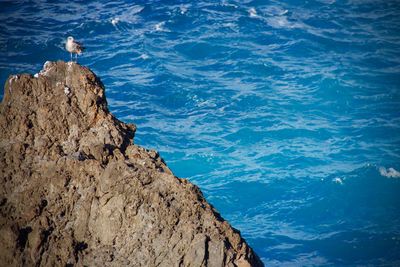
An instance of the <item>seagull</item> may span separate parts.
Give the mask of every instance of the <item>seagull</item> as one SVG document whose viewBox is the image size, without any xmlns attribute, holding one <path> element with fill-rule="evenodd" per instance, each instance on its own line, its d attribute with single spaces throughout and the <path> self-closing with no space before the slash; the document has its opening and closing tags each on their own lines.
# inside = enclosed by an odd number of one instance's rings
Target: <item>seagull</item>
<svg viewBox="0 0 400 267">
<path fill-rule="evenodd" d="M 75 41 L 73 37 L 69 36 L 67 39 L 67 41 L 65 47 L 68 52 L 70 52 L 71 56 L 71 62 L 72 60 L 72 55 L 73 53 L 77 56 L 75 56 L 77 62 L 77 57 L 78 53 L 80 55 L 85 49 L 82 44 L 76 41 Z"/>
</svg>

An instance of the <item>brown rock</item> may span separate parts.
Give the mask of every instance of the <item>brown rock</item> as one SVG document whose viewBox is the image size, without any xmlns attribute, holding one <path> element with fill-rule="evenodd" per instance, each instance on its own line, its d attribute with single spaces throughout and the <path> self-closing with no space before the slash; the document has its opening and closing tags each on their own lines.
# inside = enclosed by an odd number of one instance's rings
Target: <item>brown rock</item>
<svg viewBox="0 0 400 267">
<path fill-rule="evenodd" d="M 109 113 L 102 83 L 90 70 L 74 63 L 47 62 L 38 78 L 25 74 L 10 77 L 6 83 L 4 97 L 0 107 L 0 266 L 216 266 L 262 266 L 261 261 L 236 231 L 206 202 L 198 188 L 186 180 L 174 176 L 157 153 L 137 146 L 132 143 L 136 129 L 134 125 L 122 123 Z"/>
</svg>

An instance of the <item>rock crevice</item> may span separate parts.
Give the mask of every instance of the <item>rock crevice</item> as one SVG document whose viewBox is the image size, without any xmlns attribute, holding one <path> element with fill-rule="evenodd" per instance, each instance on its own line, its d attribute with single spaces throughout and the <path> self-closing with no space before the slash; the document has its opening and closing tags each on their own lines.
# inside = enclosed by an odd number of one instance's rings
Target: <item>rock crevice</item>
<svg viewBox="0 0 400 267">
<path fill-rule="evenodd" d="M 206 201 L 197 187 L 186 180 L 175 177 L 158 154 L 133 144 L 133 139 L 136 128 L 134 124 L 126 124 L 116 119 L 108 110 L 103 85 L 92 71 L 75 63 L 59 62 L 46 62 L 42 71 L 36 76 L 25 74 L 12 76 L 6 81 L 4 97 L 0 107 L 0 265 L 5 266 L 262 266 L 261 261 L 242 238 Z"/>
</svg>

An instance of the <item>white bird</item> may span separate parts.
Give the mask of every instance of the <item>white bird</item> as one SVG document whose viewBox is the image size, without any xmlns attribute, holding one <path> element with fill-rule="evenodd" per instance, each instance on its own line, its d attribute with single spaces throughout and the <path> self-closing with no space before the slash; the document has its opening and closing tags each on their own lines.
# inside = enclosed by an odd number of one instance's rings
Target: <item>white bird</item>
<svg viewBox="0 0 400 267">
<path fill-rule="evenodd" d="M 85 49 L 82 44 L 76 41 L 75 41 L 73 37 L 69 36 L 67 39 L 67 41 L 65 47 L 68 52 L 70 52 L 71 56 L 71 62 L 72 60 L 72 54 L 74 53 L 76 56 L 76 60 L 77 62 L 77 57 L 78 53 L 80 55 Z"/>
</svg>

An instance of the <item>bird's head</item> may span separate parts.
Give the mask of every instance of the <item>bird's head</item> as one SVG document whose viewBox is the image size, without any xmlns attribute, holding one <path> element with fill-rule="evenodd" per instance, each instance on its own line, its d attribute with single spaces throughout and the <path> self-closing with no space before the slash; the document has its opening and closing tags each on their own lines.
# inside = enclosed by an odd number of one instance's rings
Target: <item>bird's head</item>
<svg viewBox="0 0 400 267">
<path fill-rule="evenodd" d="M 70 35 L 67 39 L 69 42 L 73 41 L 75 39 L 71 36 Z"/>
</svg>

